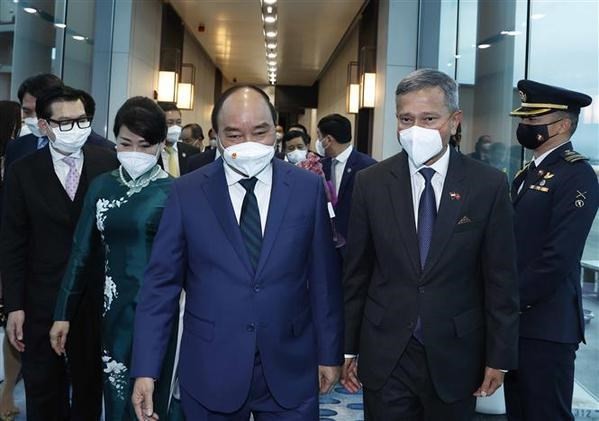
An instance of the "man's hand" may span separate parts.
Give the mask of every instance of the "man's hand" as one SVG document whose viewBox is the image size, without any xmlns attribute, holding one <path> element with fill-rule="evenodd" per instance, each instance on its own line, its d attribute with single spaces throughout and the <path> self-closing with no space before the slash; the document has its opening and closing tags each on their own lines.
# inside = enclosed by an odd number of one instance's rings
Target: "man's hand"
<svg viewBox="0 0 599 421">
<path fill-rule="evenodd" d="M 342 371 L 341 378 L 341 384 L 351 393 L 355 393 L 359 391 L 362 386 L 358 378 L 357 371 L 357 358 L 353 357 L 354 358 L 346 358 Z"/>
<path fill-rule="evenodd" d="M 158 420 L 159 418 L 153 409 L 153 404 L 154 380 L 151 378 L 137 378 L 135 381 L 132 397 L 132 402 L 138 421 L 143 421 Z"/>
<path fill-rule="evenodd" d="M 70 322 L 66 321 L 55 321 L 49 333 L 50 337 L 51 346 L 54 351 L 60 356 L 65 354 L 65 349 L 67 338 L 69 332 L 70 326 Z"/>
<path fill-rule="evenodd" d="M 320 394 L 326 394 L 330 392 L 339 379 L 341 372 L 341 367 L 337 366 L 319 366 L 319 376 Z"/>
<path fill-rule="evenodd" d="M 482 384 L 479 388 L 473 395 L 477 397 L 487 397 L 493 395 L 498 388 L 503 384 L 505 373 L 500 370 L 487 367 L 485 369 L 485 376 Z"/>
<path fill-rule="evenodd" d="M 23 327 L 25 319 L 25 312 L 22 310 L 17 310 L 9 313 L 6 326 L 6 333 L 10 342 L 12 346 L 20 352 L 24 352 L 25 346 L 23 340 Z"/>
</svg>

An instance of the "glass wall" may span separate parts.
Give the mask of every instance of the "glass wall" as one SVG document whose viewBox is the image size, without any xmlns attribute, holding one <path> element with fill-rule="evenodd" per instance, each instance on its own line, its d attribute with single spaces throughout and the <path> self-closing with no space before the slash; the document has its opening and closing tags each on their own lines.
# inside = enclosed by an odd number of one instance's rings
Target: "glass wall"
<svg viewBox="0 0 599 421">
<path fill-rule="evenodd" d="M 521 103 L 516 86 L 518 80 L 526 78 L 583 92 L 593 97 L 593 105 L 582 110 L 578 127 L 572 139 L 575 150 L 588 157 L 596 173 L 599 174 L 599 2 L 584 0 L 515 0 L 497 1 L 475 0 L 443 0 L 439 2 L 441 19 L 438 68 L 456 78 L 460 84 L 460 100 L 464 115 L 461 149 L 466 155 L 475 152 L 477 140 L 486 135 L 482 154 L 488 163 L 504 171 L 511 181 L 516 171 L 531 157 L 516 141 L 515 131 L 519 120 L 507 115 Z M 588 410 L 589 402 L 599 408 L 599 273 L 599 218 L 597 218 L 587 241 L 583 256 L 583 304 L 587 317 L 586 334 L 587 344 L 581 346 L 577 355 L 574 412 L 580 418 L 591 415 Z"/>
</svg>

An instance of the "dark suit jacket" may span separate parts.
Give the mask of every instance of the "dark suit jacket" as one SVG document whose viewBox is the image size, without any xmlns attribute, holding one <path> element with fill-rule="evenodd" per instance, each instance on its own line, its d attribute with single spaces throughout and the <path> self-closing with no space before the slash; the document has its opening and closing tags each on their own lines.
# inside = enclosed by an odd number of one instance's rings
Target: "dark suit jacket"
<svg viewBox="0 0 599 421">
<path fill-rule="evenodd" d="M 440 398 L 450 403 L 472 395 L 482 382 L 485 366 L 500 369 L 514 369 L 517 363 L 518 319 L 518 292 L 516 276 L 512 212 L 505 175 L 486 165 L 463 156 L 450 148 L 450 160 L 430 249 L 425 267 L 421 270 L 418 242 L 412 201 L 411 182 L 407 154 L 403 152 L 362 171 L 356 178 L 345 263 L 344 283 L 346 324 L 346 353 L 359 355 L 359 376 L 365 387 L 376 390 L 382 387 L 392 372 L 412 335 L 418 315 L 422 323 L 426 354 L 431 377 Z"/>
<path fill-rule="evenodd" d="M 527 171 L 523 171 L 516 176 L 512 188 L 515 212 L 515 230 L 518 254 L 517 264 L 519 277 L 521 310 L 520 336 L 530 338 L 563 343 L 578 343 L 584 339 L 584 320 L 580 279 L 580 262 L 587 238 L 599 205 L 599 187 L 596 175 L 584 157 L 571 162 L 566 159 L 573 146 L 569 142 L 548 155 L 536 170 L 533 179 L 529 178 L 519 194 L 518 189 L 527 175 Z"/>
<path fill-rule="evenodd" d="M 189 161 L 192 156 L 198 155 L 202 153 L 200 149 L 187 144 L 183 142 L 177 142 L 177 146 L 179 165 L 179 169 L 180 175 L 184 175 L 191 171 Z M 164 170 L 164 165 L 161 156 L 158 161 L 158 163 Z"/>
<path fill-rule="evenodd" d="M 7 144 L 5 159 L 5 169 L 8 169 L 13 162 L 30 154 L 37 151 L 38 138 L 32 134 L 28 134 L 12 141 Z M 85 143 L 91 145 L 113 150 L 115 149 L 115 143 L 104 138 L 95 132 L 93 130 Z"/>
<path fill-rule="evenodd" d="M 338 194 L 337 201 L 335 208 L 335 225 L 338 232 L 347 240 L 349 219 L 355 176 L 359 171 L 376 163 L 377 161 L 365 154 L 358 151 L 354 148 L 349 157 L 346 163 Z M 331 165 L 332 159 L 328 157 L 322 160 L 323 169 L 326 179 L 330 181 L 331 175 Z"/>
<path fill-rule="evenodd" d="M 48 145 L 14 163 L 6 185 L 5 205 L 0 240 L 0 258 L 4 304 L 6 311 L 25 310 L 25 341 L 28 351 L 35 352 L 35 346 L 47 346 L 48 330 L 52 323 L 55 301 L 71 249 L 73 234 L 88 185 L 98 174 L 115 169 L 118 165 L 115 153 L 103 148 L 87 145 L 83 147 L 84 164 L 75 200 L 71 201 L 55 173 Z M 89 276 L 95 276 L 103 284 L 103 265 L 92 267 Z M 33 338 L 41 338 L 43 343 L 32 343 Z"/>
<path fill-rule="evenodd" d="M 188 161 L 188 169 L 190 172 L 202 167 L 211 163 L 215 160 L 216 154 L 216 149 L 208 149 L 201 153 L 191 156 Z"/>
<path fill-rule="evenodd" d="M 169 336 L 169 326 L 176 312 L 181 289 L 186 288 L 186 302 L 180 358 L 180 382 L 183 389 L 212 411 L 233 412 L 242 406 L 249 394 L 256 353 L 259 349 L 265 378 L 277 402 L 287 408 L 295 407 L 307 399 L 317 395 L 317 365 L 339 365 L 343 360 L 343 315 L 340 267 L 332 239 L 323 184 L 317 176 L 278 159 L 273 160 L 273 182 L 266 228 L 256 271 L 252 267 L 231 202 L 221 159 L 178 179 L 174 184 L 163 214 L 137 305 L 131 377 L 158 377 Z"/>
</svg>

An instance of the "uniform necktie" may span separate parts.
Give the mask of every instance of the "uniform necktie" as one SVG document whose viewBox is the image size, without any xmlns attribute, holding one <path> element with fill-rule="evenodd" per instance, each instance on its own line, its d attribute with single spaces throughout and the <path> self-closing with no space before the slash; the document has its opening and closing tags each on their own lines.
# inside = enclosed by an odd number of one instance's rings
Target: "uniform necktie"
<svg viewBox="0 0 599 421">
<path fill-rule="evenodd" d="M 77 169 L 76 164 L 76 159 L 72 157 L 64 157 L 63 160 L 69 168 L 65 183 L 65 189 L 67 193 L 71 200 L 74 200 L 78 187 L 80 175 Z"/>
<path fill-rule="evenodd" d="M 240 228 L 253 269 L 256 270 L 260 256 L 262 243 L 262 232 L 260 214 L 258 205 L 254 190 L 258 178 L 252 177 L 253 178 L 243 179 L 239 181 L 246 191 L 242 206 L 240 220 Z"/>
<path fill-rule="evenodd" d="M 427 259 L 431 243 L 435 223 L 437 214 L 436 200 L 434 191 L 431 182 L 432 178 L 435 174 L 435 170 L 431 168 L 423 168 L 419 171 L 425 179 L 425 187 L 420 198 L 418 213 L 418 236 L 421 268 L 423 270 Z M 420 315 L 418 317 L 413 335 L 420 343 L 424 344 L 423 331 Z"/>
<path fill-rule="evenodd" d="M 171 176 L 175 177 L 179 177 L 180 175 L 178 163 L 176 157 L 177 152 L 174 148 L 174 147 L 169 145 L 165 147 L 166 153 L 167 151 L 168 163 L 168 172 Z"/>
</svg>

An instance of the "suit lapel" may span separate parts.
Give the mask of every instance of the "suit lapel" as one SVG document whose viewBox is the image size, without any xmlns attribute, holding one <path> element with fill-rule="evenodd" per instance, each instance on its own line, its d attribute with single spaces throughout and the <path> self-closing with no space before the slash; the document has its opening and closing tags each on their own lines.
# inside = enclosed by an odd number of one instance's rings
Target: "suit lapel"
<svg viewBox="0 0 599 421">
<path fill-rule="evenodd" d="M 207 197 L 207 201 L 212 207 L 216 217 L 227 237 L 244 266 L 249 273 L 253 275 L 253 270 L 244 244 L 231 201 L 230 196 L 222 161 L 214 165 L 210 173 L 204 175 L 209 178 L 202 186 Z"/>
<path fill-rule="evenodd" d="M 393 209 L 394 219 L 399 230 L 406 250 L 412 264 L 415 273 L 420 273 L 420 260 L 418 250 L 418 241 L 415 224 L 412 194 L 411 180 L 406 152 L 402 152 L 397 157 L 397 163 L 390 172 L 392 177 L 388 185 L 388 189 Z"/>
<path fill-rule="evenodd" d="M 178 146 L 178 153 L 179 169 L 179 173 L 182 175 L 186 173 L 187 173 L 187 152 L 183 151 L 179 144 Z"/>
<path fill-rule="evenodd" d="M 339 202 L 344 194 L 347 187 L 351 178 L 355 176 L 353 173 L 353 168 L 358 158 L 355 150 L 353 150 L 349 156 L 344 169 L 340 186 L 339 191 L 337 197 Z"/>
<path fill-rule="evenodd" d="M 283 163 L 275 159 L 273 162 L 273 178 L 270 202 L 269 207 L 261 253 L 255 276 L 259 276 L 267 261 L 284 218 L 285 212 L 289 202 L 291 189 L 290 186 L 289 175 L 290 169 L 286 167 Z"/>
<path fill-rule="evenodd" d="M 36 181 L 48 180 L 47 184 L 43 183 L 44 187 L 40 189 L 41 193 L 44 197 L 49 208 L 54 209 L 55 216 L 67 223 L 70 217 L 70 211 L 68 205 L 70 200 L 55 171 L 49 146 L 45 146 L 38 154 L 37 159 L 37 164 L 35 170 L 36 173 L 34 177 Z"/>
<path fill-rule="evenodd" d="M 457 224 L 462 205 L 467 198 L 467 189 L 464 183 L 465 175 L 463 164 L 463 157 L 450 148 L 450 160 L 448 170 L 444 184 L 442 195 L 433 233 L 430 249 L 423 272 L 423 277 L 425 277 L 443 253 L 443 251 Z"/>
<path fill-rule="evenodd" d="M 331 158 L 327 157 L 321 160 L 322 165 L 326 180 L 330 180 L 331 178 L 331 165 L 332 161 Z"/>
</svg>

